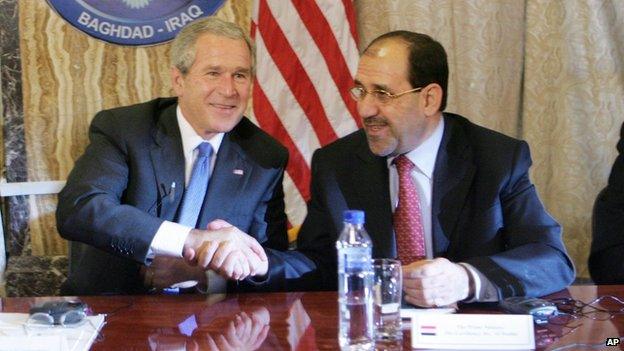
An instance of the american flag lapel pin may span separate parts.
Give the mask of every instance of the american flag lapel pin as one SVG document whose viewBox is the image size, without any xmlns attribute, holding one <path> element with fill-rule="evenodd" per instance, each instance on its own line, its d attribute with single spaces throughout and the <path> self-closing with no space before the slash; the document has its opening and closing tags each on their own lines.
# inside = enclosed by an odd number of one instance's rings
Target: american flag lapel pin
<svg viewBox="0 0 624 351">
<path fill-rule="evenodd" d="M 242 176 L 244 173 L 245 172 L 241 169 L 234 169 L 233 172 L 233 174 Z"/>
</svg>

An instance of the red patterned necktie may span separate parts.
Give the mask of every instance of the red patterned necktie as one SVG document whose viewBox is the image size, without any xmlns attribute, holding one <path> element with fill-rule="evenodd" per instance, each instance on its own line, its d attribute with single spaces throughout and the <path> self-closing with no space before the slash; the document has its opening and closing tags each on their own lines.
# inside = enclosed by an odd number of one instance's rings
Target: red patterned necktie
<svg viewBox="0 0 624 351">
<path fill-rule="evenodd" d="M 425 254 L 424 232 L 421 214 L 419 195 L 411 175 L 411 170 L 416 166 L 404 155 L 400 155 L 393 160 L 397 169 L 399 180 L 398 204 L 393 215 L 394 226 L 399 260 L 405 265 L 424 258 Z"/>
</svg>

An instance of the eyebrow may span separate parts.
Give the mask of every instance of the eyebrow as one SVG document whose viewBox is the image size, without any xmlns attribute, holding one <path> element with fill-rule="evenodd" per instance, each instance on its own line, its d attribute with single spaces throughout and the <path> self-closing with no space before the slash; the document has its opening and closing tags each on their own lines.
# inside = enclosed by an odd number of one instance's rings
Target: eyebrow
<svg viewBox="0 0 624 351">
<path fill-rule="evenodd" d="M 379 84 L 373 84 L 374 90 L 382 90 L 388 92 L 389 90 L 388 86 L 387 85 Z"/>
<path fill-rule="evenodd" d="M 235 72 L 240 73 L 250 73 L 251 71 L 251 69 L 250 68 L 242 67 L 236 67 L 232 70 Z M 212 66 L 208 66 L 204 69 L 208 70 L 225 71 L 225 69 L 223 66 L 217 65 L 210 65 Z"/>
<path fill-rule="evenodd" d="M 388 91 L 389 89 L 387 85 L 381 84 L 373 84 L 373 90 L 379 90 Z M 354 79 L 354 84 L 357 86 L 364 86 L 358 79 Z"/>
<path fill-rule="evenodd" d="M 252 69 L 239 67 L 235 69 L 235 72 L 239 73 L 243 73 L 248 74 L 252 71 L 250 70 Z"/>
</svg>

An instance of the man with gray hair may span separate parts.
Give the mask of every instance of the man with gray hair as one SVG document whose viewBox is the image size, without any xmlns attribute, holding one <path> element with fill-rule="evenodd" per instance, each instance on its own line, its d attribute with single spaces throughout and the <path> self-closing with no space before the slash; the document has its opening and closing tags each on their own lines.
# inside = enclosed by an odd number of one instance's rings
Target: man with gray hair
<svg viewBox="0 0 624 351">
<path fill-rule="evenodd" d="M 160 98 L 140 104 L 100 111 L 93 120 L 89 129 L 90 143 L 84 153 L 77 161 L 59 198 L 57 225 L 62 237 L 71 241 L 69 276 L 62 289 L 63 294 L 127 294 L 161 290 L 172 292 L 193 286 L 213 292 L 224 292 L 227 286 L 241 290 L 282 290 L 272 279 L 280 271 L 282 252 L 287 246 L 282 180 L 288 156 L 286 149 L 243 116 L 249 98 L 253 77 L 253 46 L 242 30 L 234 24 L 209 17 L 190 22 L 178 35 L 171 46 L 171 79 L 176 98 Z"/>
</svg>

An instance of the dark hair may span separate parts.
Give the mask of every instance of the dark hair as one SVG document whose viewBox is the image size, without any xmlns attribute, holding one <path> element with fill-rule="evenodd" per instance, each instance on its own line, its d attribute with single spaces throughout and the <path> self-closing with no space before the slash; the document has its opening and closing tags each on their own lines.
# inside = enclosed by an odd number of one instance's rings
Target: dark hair
<svg viewBox="0 0 624 351">
<path fill-rule="evenodd" d="M 443 93 L 440 107 L 440 111 L 445 110 L 447 98 L 448 70 L 447 55 L 442 45 L 427 35 L 403 30 L 389 32 L 374 39 L 365 49 L 364 54 L 375 43 L 390 39 L 398 39 L 402 40 L 407 44 L 409 52 L 408 63 L 409 61 L 409 81 L 413 88 L 422 87 L 432 83 L 436 83 L 441 86 Z"/>
</svg>

